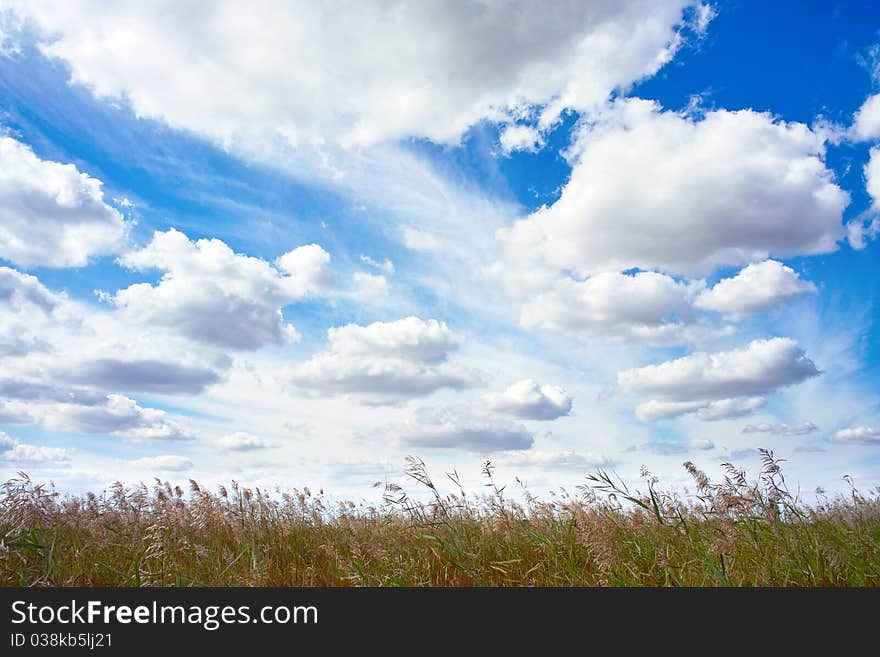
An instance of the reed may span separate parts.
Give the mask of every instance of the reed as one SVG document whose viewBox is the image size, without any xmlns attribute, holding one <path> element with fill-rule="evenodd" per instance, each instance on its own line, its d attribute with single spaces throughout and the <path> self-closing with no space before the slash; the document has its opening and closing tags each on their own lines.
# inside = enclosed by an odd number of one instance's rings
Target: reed
<svg viewBox="0 0 880 657">
<path fill-rule="evenodd" d="M 0 584 L 7 586 L 740 586 L 875 586 L 880 584 L 880 490 L 829 497 L 819 492 L 811 505 L 788 490 L 778 459 L 765 450 L 760 474 L 751 482 L 743 471 L 725 463 L 723 479 L 714 483 L 690 461 L 683 464 L 696 484 L 693 494 L 664 491 L 654 477 L 644 471 L 645 491 L 632 491 L 615 474 L 599 470 L 570 493 L 564 490 L 544 501 L 522 487 L 515 497 L 495 481 L 492 463 L 485 463 L 486 493 L 476 496 L 465 492 L 455 472 L 448 475 L 457 492 L 442 494 L 422 460 L 409 459 L 406 486 L 386 485 L 383 504 L 329 503 L 324 496 L 305 489 L 273 494 L 236 483 L 210 491 L 191 480 L 188 492 L 157 479 L 152 487 L 116 485 L 100 495 L 64 496 L 22 474 L 4 484 L 0 500 Z"/>
</svg>

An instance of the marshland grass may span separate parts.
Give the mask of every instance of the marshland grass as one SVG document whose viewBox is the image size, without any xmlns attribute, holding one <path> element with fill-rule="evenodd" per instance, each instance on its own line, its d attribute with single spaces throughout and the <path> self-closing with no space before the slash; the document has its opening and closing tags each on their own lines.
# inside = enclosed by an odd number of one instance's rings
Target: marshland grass
<svg viewBox="0 0 880 657">
<path fill-rule="evenodd" d="M 828 498 L 820 494 L 809 505 L 790 492 L 773 453 L 763 452 L 762 470 L 754 482 L 728 463 L 722 481 L 712 482 L 690 462 L 684 464 L 696 486 L 691 494 L 664 492 L 647 472 L 642 493 L 631 491 L 611 474 L 599 470 L 571 493 L 562 491 L 548 500 L 536 499 L 523 487 L 516 502 L 494 481 L 492 465 L 484 465 L 488 493 L 475 498 L 464 493 L 441 494 L 421 460 L 409 460 L 408 481 L 430 496 L 419 501 L 401 487 L 388 485 L 379 506 L 349 503 L 332 505 L 306 489 L 283 495 L 237 485 L 208 492 L 192 480 L 189 492 L 157 480 L 153 488 L 116 486 L 101 495 L 61 496 L 21 475 L 5 484 L 0 501 L 0 584 L 7 586 L 586 586 L 870 586 L 880 585 L 880 490 Z"/>
</svg>

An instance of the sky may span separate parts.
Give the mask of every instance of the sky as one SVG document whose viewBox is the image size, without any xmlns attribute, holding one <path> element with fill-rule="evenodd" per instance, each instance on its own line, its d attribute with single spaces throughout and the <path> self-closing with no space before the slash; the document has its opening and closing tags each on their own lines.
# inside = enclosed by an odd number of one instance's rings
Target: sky
<svg viewBox="0 0 880 657">
<path fill-rule="evenodd" d="M 99 490 L 115 481 L 241 482 L 268 488 L 310 487 L 353 499 L 379 495 L 371 483 L 401 481 L 407 455 L 421 457 L 435 474 L 454 470 L 475 489 L 488 459 L 502 482 L 518 478 L 536 492 L 575 486 L 600 467 L 638 485 L 643 467 L 671 486 L 687 485 L 686 460 L 716 476 L 727 461 L 755 474 L 763 447 L 782 457 L 789 484 L 803 491 L 845 489 L 844 475 L 866 490 L 880 481 L 880 340 L 876 323 L 880 271 L 880 11 L 873 2 L 755 2 L 748 0 L 609 0 L 548 4 L 510 0 L 318 2 L 133 2 L 0 0 L 0 478 L 23 471 L 64 491 Z"/>
</svg>

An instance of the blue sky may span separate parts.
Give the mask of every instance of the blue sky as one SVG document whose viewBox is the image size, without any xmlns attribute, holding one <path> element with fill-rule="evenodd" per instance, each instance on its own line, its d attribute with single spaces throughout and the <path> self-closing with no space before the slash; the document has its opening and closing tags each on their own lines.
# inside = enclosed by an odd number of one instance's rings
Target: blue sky
<svg viewBox="0 0 880 657">
<path fill-rule="evenodd" d="M 542 9 L 530 3 L 361 3 L 328 13 L 309 3 L 257 2 L 245 17 L 235 2 L 173 4 L 3 1 L 0 20 L 0 475 L 25 470 L 69 490 L 162 478 L 320 486 L 343 495 L 368 495 L 371 481 L 398 476 L 406 454 L 416 454 L 438 470 L 454 467 L 476 483 L 484 460 L 540 489 L 575 484 L 596 467 L 611 467 L 635 481 L 642 465 L 671 483 L 684 483 L 681 461 L 692 460 L 712 472 L 728 459 L 753 470 L 762 446 L 789 460 L 790 477 L 805 488 L 838 488 L 845 473 L 866 487 L 878 480 L 880 340 L 875 326 L 880 218 L 880 12 L 870 3 L 631 0 Z"/>
</svg>

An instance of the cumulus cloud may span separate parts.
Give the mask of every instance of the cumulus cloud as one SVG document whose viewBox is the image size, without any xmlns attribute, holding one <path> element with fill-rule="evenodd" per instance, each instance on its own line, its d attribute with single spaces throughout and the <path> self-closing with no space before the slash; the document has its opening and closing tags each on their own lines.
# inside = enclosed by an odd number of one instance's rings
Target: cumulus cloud
<svg viewBox="0 0 880 657">
<path fill-rule="evenodd" d="M 710 402 L 702 400 L 692 401 L 668 401 L 650 400 L 638 405 L 635 410 L 635 414 L 638 419 L 642 421 L 648 422 L 679 417 L 696 411 L 705 408 Z"/>
<path fill-rule="evenodd" d="M 66 379 L 107 389 L 113 389 L 129 392 L 143 392 L 163 394 L 193 394 L 201 392 L 208 386 L 219 381 L 220 377 L 215 371 L 206 367 L 154 360 L 136 360 L 128 361 L 112 358 L 98 358 L 80 364 L 66 373 Z"/>
<path fill-rule="evenodd" d="M 410 362 L 396 358 L 378 358 L 374 360 L 364 357 L 353 359 L 330 353 L 321 353 L 291 371 L 290 382 L 307 392 L 335 395 L 354 395 L 371 404 L 394 403 L 408 398 L 427 395 L 441 388 L 462 389 L 472 384 L 471 378 L 446 368 Z"/>
<path fill-rule="evenodd" d="M 749 416 L 764 408 L 766 401 L 763 397 L 758 396 L 756 397 L 734 399 L 724 399 L 713 401 L 697 412 L 697 417 L 702 420 L 713 421 Z"/>
<path fill-rule="evenodd" d="M 762 397 L 749 397 L 747 398 L 730 398 L 711 401 L 707 400 L 685 401 L 667 401 L 651 400 L 637 406 L 635 413 L 637 418 L 647 422 L 678 417 L 688 414 L 695 413 L 699 420 L 712 421 L 747 416 L 755 413 L 766 405 L 766 400 Z"/>
<path fill-rule="evenodd" d="M 24 405 L 2 401 L 0 404 L 0 423 L 7 424 L 27 424 L 34 421 L 33 416 L 29 413 Z"/>
<path fill-rule="evenodd" d="M 742 429 L 742 433 L 748 434 L 753 433 L 766 433 L 778 435 L 806 435 L 817 431 L 818 427 L 812 422 L 807 421 L 795 424 L 775 423 L 765 423 L 751 424 L 746 426 Z"/>
<path fill-rule="evenodd" d="M 841 444 L 880 445 L 880 429 L 866 426 L 857 426 L 838 430 L 830 439 L 832 443 Z"/>
<path fill-rule="evenodd" d="M 0 377 L 0 399 L 17 400 L 12 415 L 38 421 L 54 403 L 75 406 L 100 406 L 106 403 L 108 393 L 143 392 L 162 394 L 196 394 L 220 380 L 219 370 L 229 366 L 229 357 L 211 352 L 173 334 L 154 329 L 142 330 L 126 323 L 114 312 L 88 305 L 47 289 L 37 278 L 0 266 L 0 356 L 3 360 L 3 371 Z"/>
<path fill-rule="evenodd" d="M 104 403 L 89 406 L 70 404 L 55 404 L 47 409 L 43 422 L 49 429 L 68 431 L 115 435 L 135 441 L 156 440 L 162 441 L 189 440 L 195 439 L 195 435 L 168 418 L 166 412 L 159 409 L 141 407 L 133 400 L 122 395 L 109 394 Z"/>
<path fill-rule="evenodd" d="M 13 378 L 2 378 L 0 382 L 0 396 L 11 399 L 34 401 L 49 401 L 71 403 L 83 405 L 102 404 L 105 399 L 104 395 L 89 388 L 69 386 L 62 383 L 49 383 L 39 380 L 32 380 Z"/>
<path fill-rule="evenodd" d="M 483 119 L 504 121 L 540 106 L 537 126 L 551 126 L 564 108 L 588 109 L 604 101 L 609 94 L 659 70 L 681 45 L 680 26 L 689 19 L 694 30 L 705 29 L 703 4 L 694 0 L 612 0 L 544 5 L 518 0 L 503 3 L 467 2 L 360 2 L 332 11 L 314 3 L 261 0 L 250 4 L 246 13 L 232 0 L 201 5 L 185 3 L 162 9 L 130 0 L 109 4 L 88 0 L 32 3 L 12 0 L 5 4 L 29 20 L 40 36 L 42 52 L 69 64 L 72 81 L 86 86 L 98 97 L 126 99 L 139 116 L 154 118 L 227 144 L 258 137 L 279 136 L 292 143 L 329 141 L 349 145 L 364 145 L 411 136 L 454 142 L 471 126 Z"/>
<path fill-rule="evenodd" d="M 0 430 L 0 462 L 21 466 L 38 466 L 66 464 L 71 458 L 68 450 L 61 448 L 55 448 L 43 446 L 38 446 L 22 443 Z"/>
<path fill-rule="evenodd" d="M 834 174 L 824 164 L 825 136 L 803 124 L 781 122 L 770 115 L 749 110 L 706 112 L 702 118 L 662 110 L 655 102 L 629 98 L 614 103 L 607 112 L 585 125 L 575 143 L 573 169 L 559 199 L 498 233 L 506 251 L 504 270 L 516 278 L 539 277 L 548 270 L 573 272 L 580 279 L 602 271 L 659 270 L 689 275 L 706 273 L 718 266 L 746 264 L 773 256 L 832 252 L 844 234 L 841 218 L 850 196 L 834 182 Z"/>
<path fill-rule="evenodd" d="M 437 408 L 439 409 L 423 409 L 416 414 L 416 419 L 393 428 L 389 432 L 392 442 L 398 446 L 416 449 L 423 448 L 458 449 L 476 453 L 488 453 L 512 450 L 526 450 L 532 447 L 534 439 L 531 433 L 521 424 L 488 416 L 470 413 L 461 409 Z"/>
<path fill-rule="evenodd" d="M 188 470 L 193 467 L 191 460 L 185 457 L 177 455 L 160 455 L 152 457 L 144 457 L 133 461 L 132 465 L 137 468 L 147 470 L 171 471 L 175 472 Z"/>
<path fill-rule="evenodd" d="M 637 340 L 664 344 L 681 340 L 685 333 L 684 326 L 675 319 L 688 312 L 689 301 L 701 289 L 700 284 L 682 283 L 664 274 L 653 272 L 640 272 L 630 275 L 613 272 L 604 272 L 580 281 L 561 277 L 548 289 L 532 297 L 521 309 L 520 322 L 524 327 L 577 335 L 594 335 L 617 341 Z"/>
<path fill-rule="evenodd" d="M 618 374 L 618 387 L 626 392 L 650 395 L 660 401 L 686 401 L 715 400 L 757 395 L 771 392 L 779 388 L 799 383 L 821 373 L 794 340 L 787 338 L 772 338 L 764 340 L 755 340 L 742 348 L 711 354 L 700 352 L 659 364 L 623 371 Z"/>
<path fill-rule="evenodd" d="M 352 324 L 328 330 L 328 348 L 288 371 L 288 381 L 304 391 L 313 393 L 354 395 L 366 403 L 393 403 L 405 399 L 429 394 L 441 388 L 461 389 L 473 385 L 473 376 L 458 371 L 444 364 L 451 352 L 458 348 L 460 339 L 443 323 L 433 319 L 425 321 L 413 316 L 391 322 L 376 322 L 366 326 Z"/>
<path fill-rule="evenodd" d="M 487 394 L 484 398 L 487 407 L 493 411 L 509 414 L 523 419 L 544 420 L 553 420 L 569 414 L 572 407 L 572 397 L 563 388 L 539 383 L 532 379 L 525 379 L 512 384 L 504 392 Z"/>
<path fill-rule="evenodd" d="M 414 361 L 436 363 L 445 361 L 451 352 L 459 348 L 460 339 L 445 323 L 434 319 L 423 320 L 413 315 L 403 319 L 391 322 L 375 322 L 366 326 L 352 324 L 328 330 L 329 350 L 334 353 L 349 356 L 360 356 L 373 355 L 383 357 L 397 357 L 406 358 Z"/>
<path fill-rule="evenodd" d="M 543 144 L 543 138 L 540 131 L 533 126 L 521 124 L 511 124 L 504 127 L 499 137 L 499 141 L 503 152 L 507 154 L 517 151 L 524 151 L 533 152 L 539 149 Z"/>
<path fill-rule="evenodd" d="M 128 226 L 119 212 L 104 202 L 101 181 L 77 170 L 74 165 L 42 160 L 26 145 L 10 137 L 0 137 L 0 257 L 22 267 L 63 267 L 84 266 L 92 256 L 118 252 L 125 242 Z"/>
<path fill-rule="evenodd" d="M 849 243 L 855 250 L 861 250 L 867 246 L 868 241 L 875 239 L 880 233 L 880 147 L 875 147 L 870 149 L 868 161 L 863 170 L 867 191 L 872 201 L 871 206 L 868 211 L 850 221 L 846 225 Z"/>
<path fill-rule="evenodd" d="M 710 289 L 703 292 L 696 298 L 694 305 L 698 308 L 720 312 L 730 319 L 738 319 L 745 315 L 771 308 L 804 293 L 816 292 L 815 286 L 810 282 L 800 279 L 799 274 L 789 267 L 775 260 L 767 260 L 760 263 L 750 264 L 733 277 L 723 279 Z"/>
<path fill-rule="evenodd" d="M 133 270 L 159 269 L 165 272 L 158 284 L 139 283 L 105 296 L 119 308 L 126 320 L 150 326 L 168 327 L 197 342 L 240 349 L 254 349 L 267 344 L 279 344 L 297 339 L 298 335 L 293 326 L 284 321 L 280 307 L 327 290 L 329 282 L 325 267 L 331 256 L 316 244 L 300 247 L 279 257 L 274 265 L 260 259 L 236 253 L 219 239 L 201 239 L 193 243 L 181 232 L 171 229 L 166 232 L 156 232 L 147 247 L 122 255 L 120 263 Z"/>
<path fill-rule="evenodd" d="M 254 436 L 244 432 L 235 432 L 235 433 L 221 437 L 214 442 L 220 449 L 240 452 L 261 450 L 276 447 L 274 443 L 262 437 Z"/>
<path fill-rule="evenodd" d="M 872 205 L 874 209 L 880 209 L 880 147 L 875 147 L 870 150 L 869 160 L 864 169 L 867 190 L 872 200 Z"/>
<path fill-rule="evenodd" d="M 21 358 L 36 352 L 48 352 L 57 347 L 54 343 L 55 332 L 60 327 L 81 331 L 83 318 L 65 295 L 51 292 L 35 277 L 7 267 L 0 267 L 0 357 L 11 358 Z M 3 372 L 8 377 L 10 370 L 8 360 Z"/>
<path fill-rule="evenodd" d="M 852 132 L 856 138 L 867 141 L 871 140 L 880 139 L 880 94 L 876 94 L 868 97 L 860 108 L 856 111 L 852 128 Z"/>
</svg>

